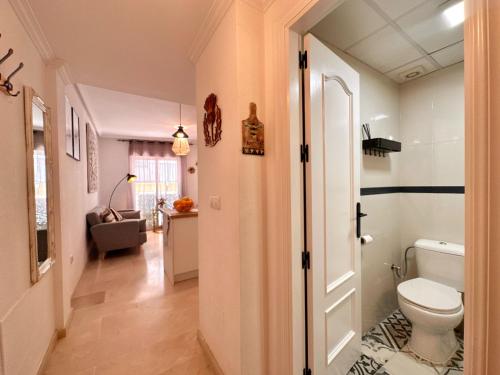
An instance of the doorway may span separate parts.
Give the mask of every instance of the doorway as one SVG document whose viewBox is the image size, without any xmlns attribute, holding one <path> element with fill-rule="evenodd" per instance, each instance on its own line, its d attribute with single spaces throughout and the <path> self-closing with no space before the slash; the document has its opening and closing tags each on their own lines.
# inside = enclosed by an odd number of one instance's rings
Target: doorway
<svg viewBox="0 0 500 375">
<path fill-rule="evenodd" d="M 323 369 L 318 372 L 318 368 L 322 369 L 321 365 L 325 365 L 328 367 L 329 364 L 334 362 L 333 360 L 339 348 L 345 345 L 346 341 L 351 341 L 354 336 L 355 329 L 348 329 L 344 331 L 337 329 L 331 331 L 329 336 L 327 313 L 325 312 L 327 311 L 331 312 L 332 310 L 325 308 L 321 311 L 322 315 L 321 317 L 319 313 L 317 319 L 313 309 L 317 308 L 319 309 L 317 303 L 318 301 L 314 299 L 316 295 L 324 297 L 328 295 L 328 287 L 324 288 L 324 293 L 319 293 L 322 287 L 331 283 L 326 282 L 324 275 L 328 275 L 328 269 L 330 265 L 330 262 L 325 262 L 325 254 L 329 253 L 327 250 L 328 246 L 324 247 L 324 243 L 314 244 L 315 238 L 314 232 L 315 228 L 314 219 L 319 220 L 318 217 L 321 217 L 323 221 L 326 216 L 321 214 L 321 209 L 326 206 L 325 196 L 324 191 L 314 189 L 314 177 L 311 171 L 316 168 L 312 165 L 309 169 L 309 176 L 306 175 L 305 178 L 308 179 L 308 184 L 306 184 L 306 189 L 309 189 L 308 196 L 310 200 L 308 203 L 309 212 L 317 208 L 316 215 L 309 213 L 306 219 L 306 223 L 310 223 L 310 228 L 306 234 L 309 239 L 309 244 L 305 245 L 306 250 L 314 250 L 315 245 L 325 250 L 324 251 L 318 258 L 318 252 L 316 257 L 311 256 L 311 264 L 313 269 L 322 268 L 317 273 L 323 276 L 317 278 L 314 273 L 314 270 L 310 272 L 308 277 L 309 285 L 309 297 L 307 301 L 310 307 L 308 308 L 309 316 L 309 321 L 307 325 L 308 332 L 310 332 L 310 336 L 306 346 L 309 345 L 308 355 L 309 353 L 309 359 L 316 369 L 313 373 L 337 373 L 341 374 L 346 373 L 345 369 L 340 370 L 341 366 L 335 368 L 334 372 L 327 372 L 330 370 Z M 411 73 L 418 75 L 426 76 L 436 70 L 428 67 L 424 65 L 425 66 L 419 66 L 415 71 L 407 72 L 408 67 L 404 66 L 399 67 L 392 72 L 393 77 L 403 77 Z M 449 188 L 449 190 L 437 193 L 437 189 L 431 189 L 431 194 L 455 194 L 454 199 L 458 197 L 458 194 L 461 194 L 460 198 L 462 203 L 462 213 L 463 211 L 463 178 L 462 176 L 461 186 L 459 182 L 455 185 L 450 184 L 447 188 Z M 323 121 L 323 125 L 329 122 L 325 118 L 325 113 L 327 107 L 324 96 L 318 101 L 320 104 L 316 112 L 321 114 L 317 122 L 319 125 Z M 345 324 L 346 321 L 354 326 L 357 318 L 355 317 L 359 316 L 360 311 L 353 310 L 352 307 L 355 304 L 350 302 L 346 304 L 351 306 L 350 313 L 345 313 L 343 321 Z M 321 82 L 321 84 L 315 86 L 311 92 L 315 90 L 318 92 L 326 92 L 328 91 L 325 85 L 325 77 L 329 77 L 329 73 L 324 73 L 317 82 Z M 343 269 L 347 272 L 340 272 L 337 276 L 337 281 L 342 282 L 342 276 L 349 278 L 353 277 L 355 267 Z M 394 194 L 394 196 L 398 196 L 402 193 L 398 181 L 391 186 L 383 186 L 394 190 L 386 193 L 390 194 Z M 312 140 L 309 132 L 308 139 L 304 143 L 309 145 L 309 151 L 311 158 L 313 158 L 312 154 L 314 150 L 319 153 L 317 145 L 314 148 L 311 143 L 315 143 L 313 138 Z M 350 204 L 352 213 L 351 218 L 351 233 L 356 229 L 355 221 L 356 217 L 354 205 Z M 388 163 L 376 162 L 363 159 L 363 163 L 372 163 L 372 166 L 386 168 Z M 407 190 L 409 194 L 421 194 L 421 191 L 414 191 L 411 189 L 417 187 L 421 188 L 424 186 L 404 186 L 403 190 Z M 401 264 L 399 259 L 394 259 L 386 265 L 389 277 L 392 277 L 392 273 L 390 270 L 391 262 L 397 265 Z M 312 119 L 314 115 L 314 111 L 309 111 L 308 105 L 306 103 L 304 111 L 306 119 L 309 115 Z M 398 282 L 396 279 L 394 282 L 394 297 L 392 297 L 392 303 L 397 303 L 395 290 Z M 316 236 L 324 242 L 330 233 L 325 234 L 320 234 Z M 462 57 L 463 55 L 463 45 L 461 46 L 459 41 L 455 43 L 455 49 L 462 49 Z M 294 40 L 294 35 L 291 38 L 292 45 L 299 47 L 300 43 Z M 316 358 L 323 355 L 323 359 L 320 366 L 316 362 Z M 305 48 L 307 51 L 308 39 L 311 36 L 305 36 Z M 461 242 L 463 245 L 463 220 L 462 218 L 461 231 L 462 238 Z M 316 154 L 316 160 L 318 160 L 318 156 L 323 156 L 320 164 L 324 162 L 324 155 Z M 346 293 L 342 296 L 347 298 L 340 302 L 349 301 L 349 298 Z M 311 349 L 319 346 L 318 345 L 323 345 L 321 350 Z M 324 221 L 319 227 L 323 229 L 323 233 L 328 231 L 324 231 Z M 329 350 L 324 347 L 328 347 L 329 339 L 330 343 L 335 342 L 335 344 L 331 344 Z M 350 2 L 348 1 L 342 4 L 339 9 L 346 6 L 344 5 Z M 329 52 L 335 54 L 332 50 L 336 52 L 336 49 L 330 48 Z M 426 188 L 435 187 L 433 182 Z M 379 121 L 384 119 L 382 118 L 374 119 L 371 121 Z M 339 335 L 333 340 L 330 339 L 336 334 Z M 309 56 L 308 62 L 310 68 L 311 60 Z M 372 188 L 373 186 L 367 186 L 365 184 L 364 188 Z M 371 191 L 365 189 L 364 193 L 370 193 Z M 348 229 L 341 232 L 344 233 L 349 233 Z M 463 177 L 463 163 L 462 161 L 461 166 Z M 338 262 L 331 267 L 339 266 Z M 291 102 L 293 103 L 294 98 L 292 94 Z M 343 202 L 349 201 L 347 199 L 340 200 Z M 337 306 L 334 304 L 330 304 L 329 307 Z M 366 332 L 366 329 L 360 329 L 360 331 Z M 307 92 L 307 78 L 306 80 L 306 94 Z M 380 113 L 380 117 L 384 116 L 384 113 Z M 460 158 L 457 159 L 459 165 L 460 163 Z M 392 169 L 390 163 L 388 169 Z M 463 76 L 463 65 L 462 67 L 462 78 Z M 332 212 L 332 210 L 326 210 L 324 211 Z M 322 178 L 317 181 L 322 182 Z M 460 222 L 458 222 L 457 226 L 460 226 Z M 413 242 L 418 239 L 418 237 L 413 240 Z M 399 249 L 398 253 L 401 253 L 401 249 Z M 391 302 L 386 305 L 391 306 Z M 358 309 L 362 308 L 358 304 Z M 360 141 L 361 137 L 356 138 Z M 462 136 L 462 145 L 463 143 L 463 134 Z M 291 52 L 289 56 L 293 56 Z M 291 66 L 292 70 L 295 66 Z M 462 123 L 463 121 L 463 113 L 462 115 Z M 319 226 L 317 222 L 315 226 Z M 459 238 L 456 242 L 460 242 Z M 341 247 L 337 246 L 337 250 Z M 319 288 L 316 292 L 315 288 Z M 348 291 L 352 291 L 351 287 Z M 449 235 L 445 233 L 444 236 Z M 369 0 L 367 3 L 371 3 Z M 321 18 L 318 15 L 317 18 Z M 444 69 L 444 66 L 440 67 Z M 385 160 L 391 160 L 390 158 Z M 315 167 L 319 169 L 319 166 Z M 443 186 L 439 186 L 440 189 Z M 338 261 L 338 257 L 335 259 Z M 314 263 L 316 259 L 317 263 Z M 322 323 L 319 323 L 320 319 Z M 308 367 L 306 366 L 306 372 Z M 374 186 L 375 187 L 381 187 L 379 186 Z M 456 64 L 454 63 L 449 65 Z M 313 203 L 316 202 L 316 205 Z M 308 53 L 310 55 L 309 50 Z M 327 167 L 326 171 L 328 171 Z M 463 126 L 462 131 L 463 133 Z M 463 219 L 463 212 L 462 217 Z"/>
</svg>

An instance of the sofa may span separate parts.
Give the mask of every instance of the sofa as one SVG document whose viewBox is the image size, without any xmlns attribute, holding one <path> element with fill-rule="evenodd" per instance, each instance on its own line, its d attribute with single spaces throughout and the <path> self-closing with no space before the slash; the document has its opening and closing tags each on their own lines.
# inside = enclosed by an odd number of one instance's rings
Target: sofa
<svg viewBox="0 0 500 375">
<path fill-rule="evenodd" d="M 146 220 L 140 218 L 140 211 L 130 210 L 123 210 L 117 211 L 121 220 L 116 220 L 109 222 L 104 221 L 106 214 L 110 211 L 105 207 L 96 207 L 85 215 L 86 216 L 91 235 L 95 243 L 101 259 L 103 259 L 105 255 L 108 251 L 133 247 L 141 245 L 147 241 L 146 226 Z"/>
</svg>

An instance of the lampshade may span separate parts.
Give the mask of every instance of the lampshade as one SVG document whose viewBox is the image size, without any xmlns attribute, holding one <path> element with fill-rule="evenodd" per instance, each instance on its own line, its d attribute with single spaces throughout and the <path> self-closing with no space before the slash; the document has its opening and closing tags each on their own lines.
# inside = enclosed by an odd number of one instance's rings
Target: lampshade
<svg viewBox="0 0 500 375">
<path fill-rule="evenodd" d="M 172 150 L 177 156 L 185 156 L 189 154 L 190 150 L 189 144 L 187 138 L 175 138 L 173 143 Z"/>
<path fill-rule="evenodd" d="M 179 110 L 180 124 L 176 132 L 172 136 L 174 140 L 172 147 L 172 151 L 178 156 L 185 156 L 189 154 L 190 150 L 188 139 L 189 138 L 182 125 L 182 104 L 179 105 Z"/>
<path fill-rule="evenodd" d="M 172 137 L 175 138 L 188 138 L 188 136 L 186 132 L 184 131 L 184 127 L 181 125 L 180 124 L 176 132 L 172 134 Z"/>
<path fill-rule="evenodd" d="M 127 174 L 127 182 L 130 183 L 134 182 L 137 178 L 137 176 L 132 174 Z"/>
</svg>

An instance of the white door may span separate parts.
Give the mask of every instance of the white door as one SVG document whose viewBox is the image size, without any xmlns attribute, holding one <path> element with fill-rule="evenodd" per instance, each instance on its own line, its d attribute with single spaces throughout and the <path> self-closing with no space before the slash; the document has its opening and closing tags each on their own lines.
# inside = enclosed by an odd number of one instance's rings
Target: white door
<svg viewBox="0 0 500 375">
<path fill-rule="evenodd" d="M 311 34 L 304 37 L 304 47 L 307 52 L 307 67 L 305 73 L 305 102 L 306 140 L 309 145 L 309 160 L 307 172 L 308 194 L 307 198 L 311 264 L 309 275 L 309 300 L 310 353 L 314 375 L 332 374 L 345 375 L 361 354 L 361 311 L 360 242 L 356 235 L 356 207 L 360 193 L 360 166 L 359 74 Z"/>
</svg>

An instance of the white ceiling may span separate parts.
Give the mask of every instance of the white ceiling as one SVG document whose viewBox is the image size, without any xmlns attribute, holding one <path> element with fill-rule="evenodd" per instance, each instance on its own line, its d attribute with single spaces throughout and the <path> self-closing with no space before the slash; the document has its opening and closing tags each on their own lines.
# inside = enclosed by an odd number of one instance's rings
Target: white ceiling
<svg viewBox="0 0 500 375">
<path fill-rule="evenodd" d="M 88 107 L 96 128 L 100 136 L 116 138 L 152 139 L 163 139 L 170 138 L 179 125 L 179 107 L 178 103 L 136 95 L 79 84 L 77 86 Z M 196 107 L 189 105 L 182 105 L 182 123 L 190 139 L 196 139 Z"/>
<path fill-rule="evenodd" d="M 144 96 L 189 104 L 195 104 L 195 74 L 194 65 L 189 58 L 189 50 L 194 42 L 197 32 L 214 0 L 142 0 L 138 1 L 106 0 L 28 0 L 40 25 L 56 56 L 68 63 L 74 82 Z"/>
<path fill-rule="evenodd" d="M 183 123 L 191 139 L 196 139 L 195 86 L 195 67 L 193 61 L 193 49 L 201 53 L 203 46 L 199 37 L 209 34 L 216 24 L 216 17 L 223 15 L 225 2 L 214 0 L 146 0 L 134 1 L 112 0 L 27 0 L 30 8 L 22 14 L 32 14 L 39 33 L 47 43 L 51 59 L 63 60 L 70 74 L 70 78 L 80 92 L 100 136 L 149 139 L 165 139 L 171 136 L 179 122 L 178 103 L 183 103 Z"/>
<path fill-rule="evenodd" d="M 421 73 L 416 78 L 458 62 L 463 61 L 463 24 L 450 28 L 442 12 L 457 1 L 449 0 L 347 0 L 311 30 L 314 35 L 331 45 L 360 60 L 399 83 L 411 80 L 405 75 L 417 70 Z"/>
</svg>

